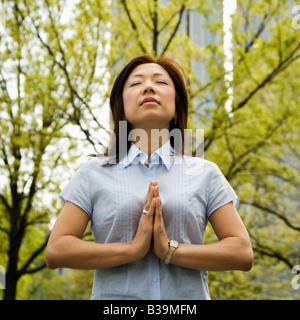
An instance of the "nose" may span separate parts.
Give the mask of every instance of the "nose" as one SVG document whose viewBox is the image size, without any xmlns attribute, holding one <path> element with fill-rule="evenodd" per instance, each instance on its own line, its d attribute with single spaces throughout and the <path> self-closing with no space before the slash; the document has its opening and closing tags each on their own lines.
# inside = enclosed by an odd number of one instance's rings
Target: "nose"
<svg viewBox="0 0 300 320">
<path fill-rule="evenodd" d="M 143 92 L 144 94 L 151 93 L 155 94 L 156 91 L 154 87 L 151 83 L 148 83 L 148 85 L 147 83 L 143 89 Z"/>
</svg>

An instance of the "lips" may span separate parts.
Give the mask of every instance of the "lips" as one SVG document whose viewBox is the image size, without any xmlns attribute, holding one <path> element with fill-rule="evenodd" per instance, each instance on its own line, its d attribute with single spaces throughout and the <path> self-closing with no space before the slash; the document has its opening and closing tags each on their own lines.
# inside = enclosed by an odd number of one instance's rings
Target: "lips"
<svg viewBox="0 0 300 320">
<path fill-rule="evenodd" d="M 144 99 L 141 104 L 142 105 L 146 103 L 152 102 L 155 103 L 159 104 L 159 102 L 154 98 L 152 97 L 148 97 Z"/>
</svg>

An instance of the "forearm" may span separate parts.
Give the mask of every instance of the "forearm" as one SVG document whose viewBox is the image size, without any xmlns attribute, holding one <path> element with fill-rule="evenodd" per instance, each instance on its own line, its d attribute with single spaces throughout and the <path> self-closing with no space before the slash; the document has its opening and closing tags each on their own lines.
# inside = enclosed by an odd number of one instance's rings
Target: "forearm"
<svg viewBox="0 0 300 320">
<path fill-rule="evenodd" d="M 128 243 L 113 243 L 103 244 L 85 241 L 71 235 L 66 235 L 61 237 L 47 247 L 46 258 L 47 266 L 52 269 L 63 267 L 67 268 L 82 269 L 99 269 L 112 267 L 128 263 L 134 261 L 134 256 Z"/>
<path fill-rule="evenodd" d="M 171 263 L 184 267 L 194 269 L 211 271 L 230 270 L 238 270 L 249 271 L 252 266 L 253 255 L 251 246 L 242 243 L 238 238 L 228 237 L 218 242 L 206 245 L 202 245 L 180 244 L 176 250 L 172 258 Z"/>
</svg>

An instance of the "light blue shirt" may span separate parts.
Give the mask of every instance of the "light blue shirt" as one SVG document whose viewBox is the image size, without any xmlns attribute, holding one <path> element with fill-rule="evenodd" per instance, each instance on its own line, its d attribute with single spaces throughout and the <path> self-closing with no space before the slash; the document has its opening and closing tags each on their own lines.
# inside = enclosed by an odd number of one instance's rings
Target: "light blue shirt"
<svg viewBox="0 0 300 320">
<path fill-rule="evenodd" d="M 237 208 L 238 202 L 237 196 L 217 166 L 213 163 L 200 158 L 176 155 L 169 141 L 151 155 L 148 168 L 144 164 L 148 156 L 139 150 L 136 145 L 132 144 L 126 157 L 119 163 L 107 168 L 101 165 L 107 161 L 106 157 L 95 158 L 84 163 L 72 178 L 60 195 L 63 201 L 70 201 L 84 210 L 90 216 L 92 232 L 96 243 L 130 242 L 135 236 L 149 185 L 150 180 L 158 182 L 162 206 L 163 217 L 168 237 L 181 243 L 192 244 L 203 244 L 205 231 L 209 217 L 215 210 L 229 202 L 233 201 Z M 150 251 L 146 256 L 139 261 L 107 269 L 95 270 L 91 299 L 145 299 L 149 300 L 172 299 L 210 299 L 207 280 L 207 272 L 185 268 L 171 264 L 166 265 Z"/>
</svg>

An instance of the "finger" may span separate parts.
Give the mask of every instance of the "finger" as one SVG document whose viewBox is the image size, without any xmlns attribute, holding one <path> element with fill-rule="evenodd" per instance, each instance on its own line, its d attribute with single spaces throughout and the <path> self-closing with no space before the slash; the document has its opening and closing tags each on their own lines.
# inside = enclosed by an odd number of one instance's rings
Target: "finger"
<svg viewBox="0 0 300 320">
<path fill-rule="evenodd" d="M 155 198 L 156 204 L 156 213 L 159 215 L 161 215 L 161 204 L 160 197 L 159 196 Z"/>
<path fill-rule="evenodd" d="M 158 197 L 159 195 L 159 187 L 157 184 L 154 188 L 154 197 Z"/>
<path fill-rule="evenodd" d="M 144 206 L 144 210 L 149 211 L 149 210 L 151 203 L 151 202 L 154 197 L 154 188 L 155 187 L 151 186 L 149 195 Z"/>
<path fill-rule="evenodd" d="M 147 194 L 144 204 L 144 208 L 145 207 L 149 199 L 150 194 L 151 190 L 151 188 L 153 185 L 153 181 L 150 181 Z"/>
<path fill-rule="evenodd" d="M 165 233 L 165 227 L 163 218 L 162 214 L 161 201 L 160 197 L 156 197 L 158 198 L 155 198 L 155 208 L 154 223 L 154 228 L 159 232 Z"/>
<path fill-rule="evenodd" d="M 147 196 L 148 198 L 151 197 L 151 189 L 155 187 L 155 182 L 154 182 L 151 180 L 149 184 L 149 187 Z"/>
<path fill-rule="evenodd" d="M 153 187 L 154 186 L 158 185 L 157 181 L 152 181 L 151 179 L 150 183 Z"/>
<path fill-rule="evenodd" d="M 148 211 L 147 218 L 151 221 L 149 222 L 153 223 L 153 219 L 155 210 L 156 203 L 155 198 L 153 198 L 150 204 L 150 206 Z"/>
<path fill-rule="evenodd" d="M 163 222 L 162 215 L 161 201 L 160 197 L 156 197 L 155 200 L 155 222 L 161 223 Z"/>
</svg>

